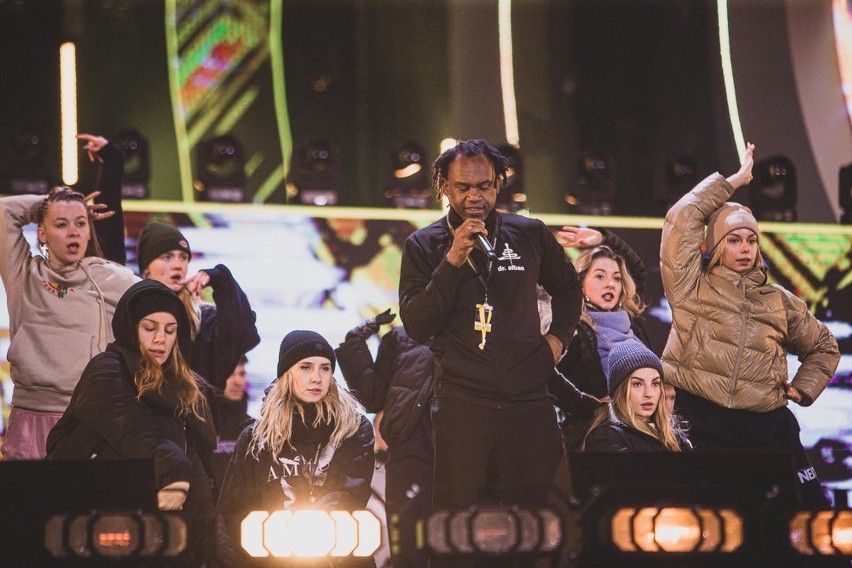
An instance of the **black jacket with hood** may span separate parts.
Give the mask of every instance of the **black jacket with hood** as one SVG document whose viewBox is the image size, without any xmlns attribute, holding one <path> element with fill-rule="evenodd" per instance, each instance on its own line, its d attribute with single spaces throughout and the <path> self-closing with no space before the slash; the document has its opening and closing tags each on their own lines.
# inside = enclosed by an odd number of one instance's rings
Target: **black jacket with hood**
<svg viewBox="0 0 852 568">
<path fill-rule="evenodd" d="M 193 540 L 191 547 L 197 552 L 210 548 L 203 541 L 212 537 L 215 514 L 207 465 L 216 441 L 212 418 L 207 404 L 201 404 L 202 418 L 179 415 L 178 397 L 169 382 L 169 362 L 164 368 L 167 377 L 159 391 L 146 393 L 139 398 L 134 376 L 142 361 L 137 332 L 137 324 L 131 315 L 134 303 L 151 294 L 171 294 L 180 309 L 174 310 L 178 323 L 178 344 L 185 357 L 189 355 L 191 347 L 188 319 L 180 301 L 167 287 L 153 280 L 143 280 L 131 286 L 118 302 L 112 324 L 115 340 L 104 352 L 95 356 L 86 367 L 73 393 L 69 407 L 47 438 L 47 459 L 153 459 L 156 468 L 157 486 L 161 488 L 175 481 L 187 481 L 191 485 L 184 507 Z M 203 380 L 196 376 L 203 389 Z"/>
<path fill-rule="evenodd" d="M 467 264 L 455 268 L 445 257 L 453 242 L 453 232 L 463 221 L 451 208 L 447 216 L 412 234 L 406 240 L 402 259 L 399 290 L 401 319 L 409 336 L 422 344 L 431 339 L 431 348 L 436 357 L 434 393 L 436 397 L 456 398 L 491 408 L 510 408 L 548 400 L 548 384 L 554 369 L 552 349 L 542 333 L 537 300 L 537 284 L 541 284 L 552 298 L 553 318 L 548 331 L 565 345 L 569 343 L 580 315 L 582 292 L 576 272 L 550 230 L 540 220 L 493 211 L 485 221 L 489 237 L 494 240 L 497 259 L 491 264 L 480 250 L 474 249 L 469 257 L 477 272 Z M 483 303 L 485 297 L 494 310 L 486 343 L 480 347 L 483 338 L 474 325 L 478 318 L 477 305 Z"/>
<path fill-rule="evenodd" d="M 340 368 L 347 383 L 368 412 L 384 411 L 380 426 L 381 435 L 390 446 L 395 446 L 407 440 L 417 428 L 421 420 L 429 420 L 428 408 L 432 393 L 434 358 L 429 346 L 417 343 L 410 338 L 402 327 L 396 327 L 382 337 L 375 362 L 364 339 L 357 336 L 348 339 L 335 351 Z"/>
</svg>

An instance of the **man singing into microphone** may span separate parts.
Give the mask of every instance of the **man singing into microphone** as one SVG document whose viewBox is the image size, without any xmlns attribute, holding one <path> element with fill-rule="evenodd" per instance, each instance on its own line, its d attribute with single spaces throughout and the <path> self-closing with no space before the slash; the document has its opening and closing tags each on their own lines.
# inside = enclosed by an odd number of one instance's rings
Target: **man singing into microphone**
<svg viewBox="0 0 852 568">
<path fill-rule="evenodd" d="M 405 243 L 400 277 L 400 312 L 407 334 L 420 343 L 430 340 L 436 358 L 435 381 L 432 409 L 435 450 L 435 507 L 458 509 L 475 503 L 540 504 L 547 500 L 563 457 L 555 410 L 546 387 L 555 365 L 569 342 L 581 312 L 582 293 L 577 274 L 550 230 L 539 220 L 493 210 L 501 181 L 506 179 L 506 159 L 484 140 L 463 141 L 445 152 L 433 163 L 433 179 L 438 195 L 447 197 L 450 206 L 446 216 L 411 235 Z M 536 285 L 540 283 L 552 297 L 553 320 L 547 334 L 542 336 L 536 297 Z M 482 250 L 486 244 L 497 253 L 491 260 Z"/>
</svg>

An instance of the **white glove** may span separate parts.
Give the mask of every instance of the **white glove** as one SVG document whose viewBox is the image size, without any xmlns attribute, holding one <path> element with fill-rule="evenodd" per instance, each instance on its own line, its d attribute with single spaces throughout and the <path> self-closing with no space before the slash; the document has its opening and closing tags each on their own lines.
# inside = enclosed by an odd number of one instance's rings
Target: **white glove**
<svg viewBox="0 0 852 568">
<path fill-rule="evenodd" d="M 159 490 L 157 495 L 158 501 L 158 508 L 161 510 L 173 511 L 181 509 L 186 499 L 190 485 L 188 481 L 175 481 Z"/>
</svg>

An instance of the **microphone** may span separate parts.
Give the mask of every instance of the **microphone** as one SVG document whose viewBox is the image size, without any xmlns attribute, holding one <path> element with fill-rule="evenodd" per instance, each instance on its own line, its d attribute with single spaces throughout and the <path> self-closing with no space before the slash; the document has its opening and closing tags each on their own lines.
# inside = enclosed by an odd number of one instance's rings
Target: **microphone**
<svg viewBox="0 0 852 568">
<path fill-rule="evenodd" d="M 497 261 L 497 256 L 491 244 L 485 236 L 481 233 L 475 233 L 473 234 L 475 245 L 476 247 L 486 254 L 487 258 L 491 261 Z"/>
</svg>

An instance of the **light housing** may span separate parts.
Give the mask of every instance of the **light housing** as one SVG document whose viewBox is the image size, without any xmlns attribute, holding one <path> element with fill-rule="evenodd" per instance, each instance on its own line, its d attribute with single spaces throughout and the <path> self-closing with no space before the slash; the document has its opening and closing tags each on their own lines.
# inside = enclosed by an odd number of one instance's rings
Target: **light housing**
<svg viewBox="0 0 852 568">
<path fill-rule="evenodd" d="M 627 507 L 618 509 L 610 518 L 611 540 L 619 550 L 627 552 L 711 553 L 731 553 L 737 551 L 743 544 L 743 519 L 736 510 L 727 508 L 717 509 L 702 507 L 662 507 L 651 506 L 639 508 Z"/>
<path fill-rule="evenodd" d="M 50 190 L 51 176 L 47 158 L 47 142 L 38 129 L 30 126 L 25 126 L 17 129 L 10 135 L 9 144 L 9 162 L 8 187 L 4 189 L 4 193 L 15 194 L 45 194 Z"/>
<path fill-rule="evenodd" d="M 246 202 L 247 196 L 245 166 L 245 154 L 242 143 L 235 137 L 231 135 L 223 135 L 201 142 L 196 149 L 196 167 L 197 179 L 194 184 L 196 190 L 199 194 L 200 200 L 215 202 Z"/>
<path fill-rule="evenodd" d="M 366 510 L 326 512 L 322 510 L 300 509 L 302 510 L 252 511 L 241 522 L 241 546 L 251 557 L 285 557 L 308 558 L 333 557 L 370 557 L 381 545 L 381 524 L 372 512 Z"/>
<path fill-rule="evenodd" d="M 420 523 L 425 539 L 425 543 L 431 554 L 439 556 L 488 556 L 549 554 L 559 549 L 563 541 L 563 525 L 561 516 L 550 509 L 531 509 L 516 507 L 474 507 L 462 510 L 436 510 Z"/>
<path fill-rule="evenodd" d="M 44 547 L 53 558 L 143 558 L 176 557 L 187 548 L 187 525 L 179 513 L 151 513 L 112 511 L 98 511 L 84 515 L 54 515 L 44 525 Z"/>
<path fill-rule="evenodd" d="M 502 210 L 515 213 L 527 209 L 527 197 L 524 191 L 524 168 L 522 156 L 519 149 L 510 145 L 506 145 L 498 148 L 500 152 L 506 159 L 507 164 L 506 180 L 501 187 L 496 200 L 496 207 Z"/>
<path fill-rule="evenodd" d="M 807 556 L 840 556 L 852 558 L 852 511 L 848 510 L 834 511 L 806 511 L 797 513 L 790 522 L 790 544 L 799 554 Z"/>
<path fill-rule="evenodd" d="M 135 129 L 125 129 L 116 134 L 111 140 L 121 148 L 124 154 L 124 171 L 121 192 L 123 198 L 136 199 L 145 199 L 149 197 L 150 162 L 149 145 L 148 139 Z"/>
<path fill-rule="evenodd" d="M 797 185 L 796 170 L 793 163 L 788 157 L 779 155 L 767 158 L 756 163 L 753 169 L 753 180 L 749 185 L 752 212 L 758 220 L 773 221 L 797 221 Z"/>
<path fill-rule="evenodd" d="M 615 174 L 615 163 L 612 157 L 606 152 L 596 149 L 587 149 L 582 151 L 578 159 L 578 176 L 576 186 L 565 195 L 565 199 L 569 212 L 588 215 L 610 215 L 613 210 Z"/>
<path fill-rule="evenodd" d="M 317 139 L 306 144 L 300 145 L 293 153 L 291 159 L 291 166 L 287 179 L 287 202 L 293 200 L 305 205 L 333 206 L 338 204 L 341 185 L 340 165 L 337 150 L 325 140 Z"/>
<path fill-rule="evenodd" d="M 385 197 L 394 208 L 421 209 L 427 208 L 431 205 L 433 192 L 431 187 L 430 164 L 423 147 L 415 142 L 407 142 L 397 147 L 390 153 L 386 181 Z"/>
</svg>

